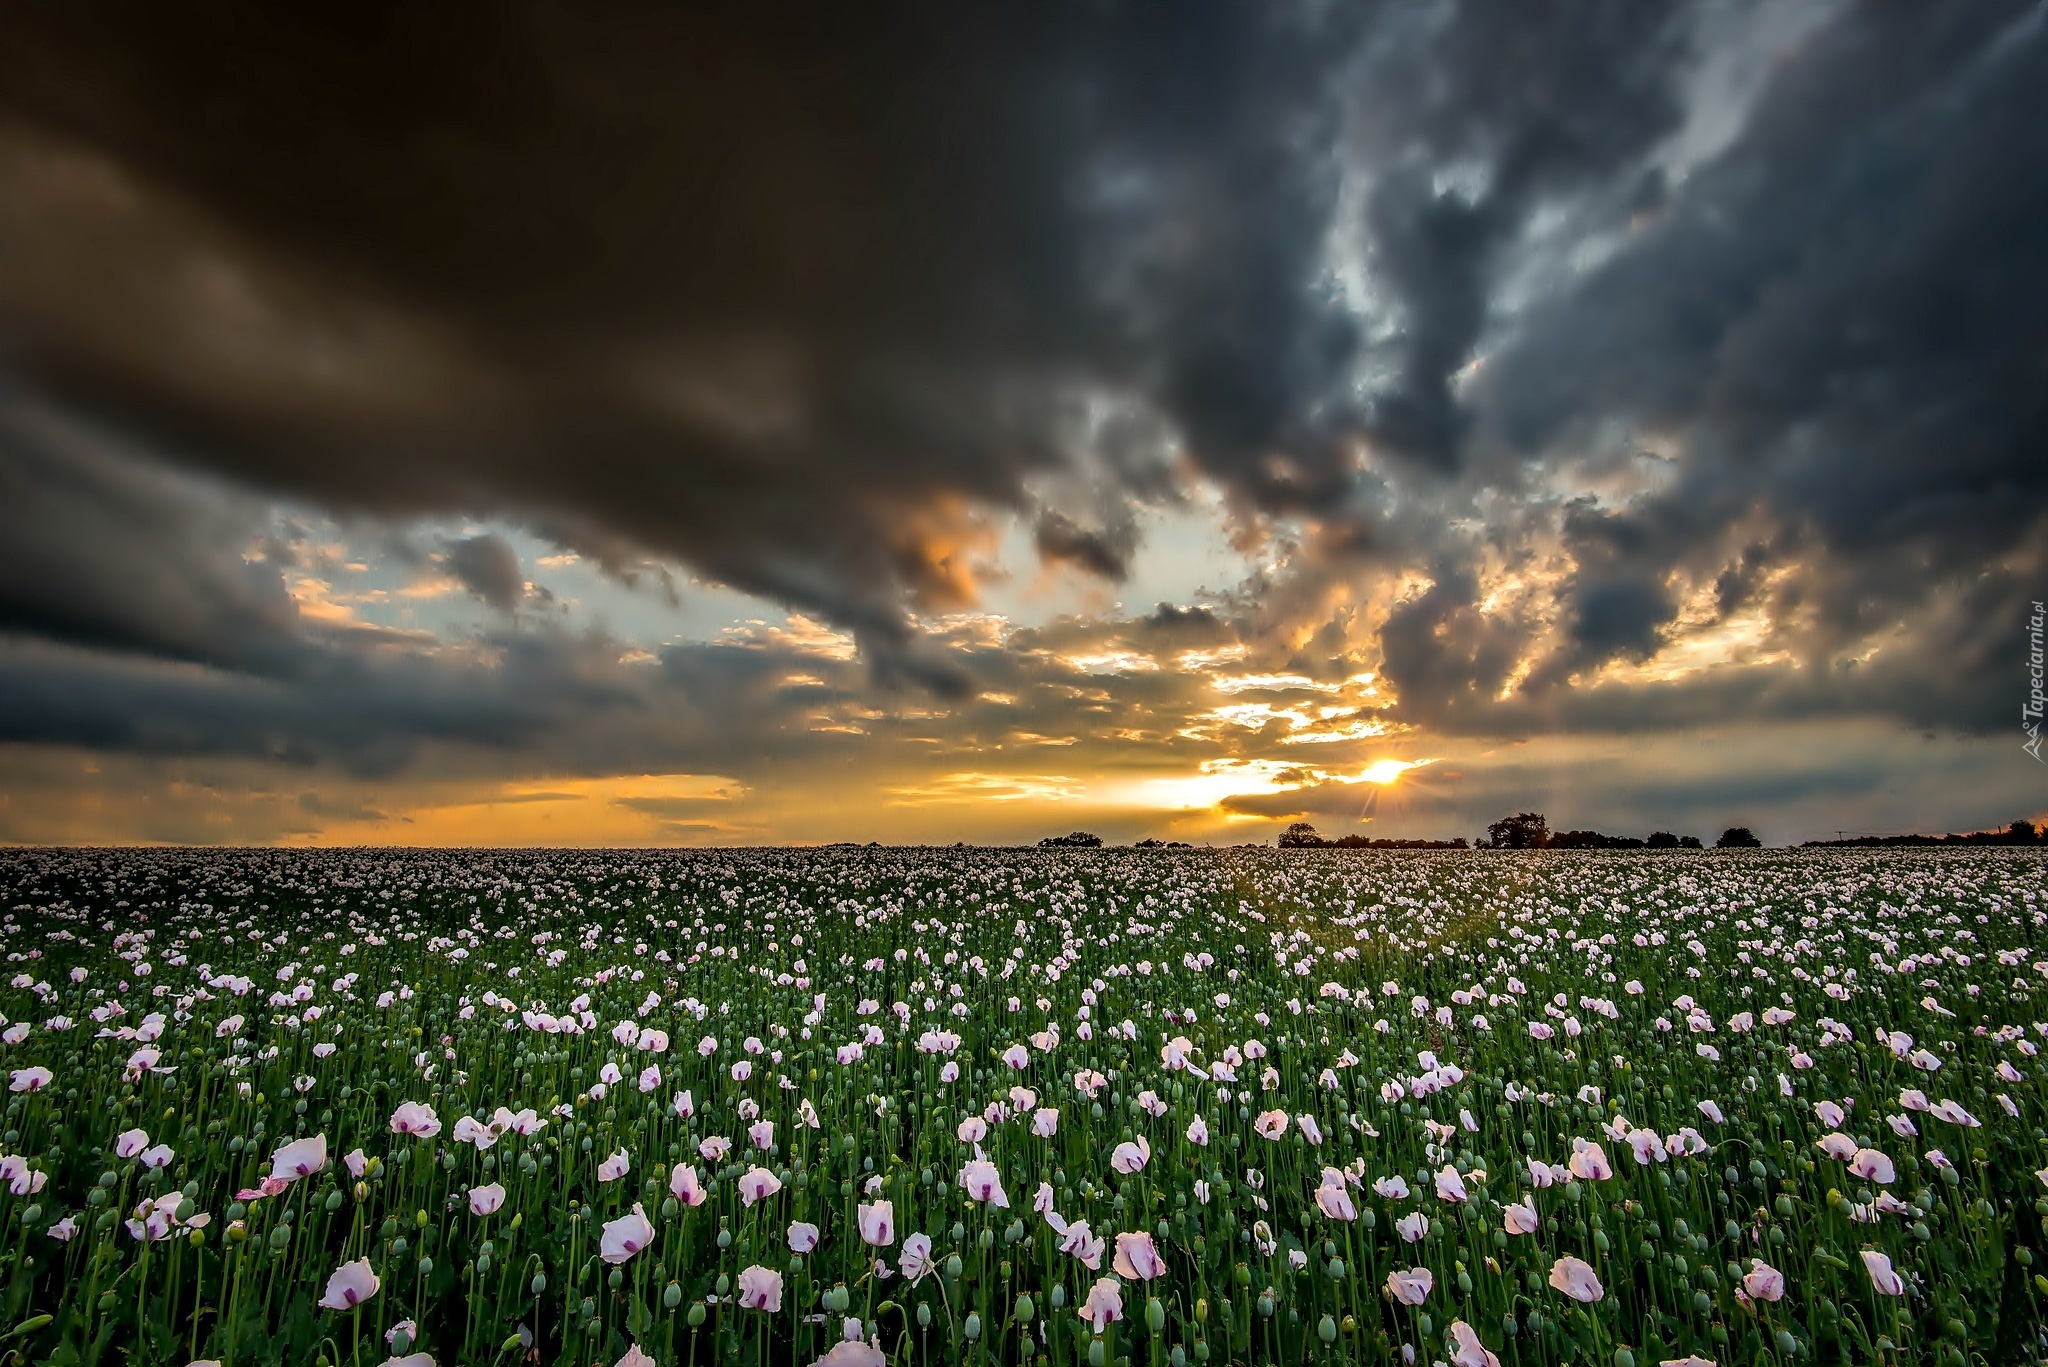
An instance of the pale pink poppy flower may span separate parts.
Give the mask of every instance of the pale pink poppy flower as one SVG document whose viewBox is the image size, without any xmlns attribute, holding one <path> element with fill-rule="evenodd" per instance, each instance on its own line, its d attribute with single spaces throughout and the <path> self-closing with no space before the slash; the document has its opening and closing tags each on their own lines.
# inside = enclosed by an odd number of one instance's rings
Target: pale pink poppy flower
<svg viewBox="0 0 2048 1367">
<path fill-rule="evenodd" d="M 1697 1109 L 1708 1119 L 1717 1124 L 1725 1123 L 1725 1118 L 1721 1109 L 1714 1100 L 1704 1100 L 1697 1103 Z"/>
<path fill-rule="evenodd" d="M 368 1171 L 369 1161 L 362 1149 L 359 1147 L 344 1155 L 343 1162 L 352 1180 L 361 1180 Z"/>
<path fill-rule="evenodd" d="M 691 1091 L 686 1089 L 676 1093 L 671 1105 L 671 1111 L 680 1118 L 688 1119 L 694 1115 L 695 1106 Z"/>
<path fill-rule="evenodd" d="M 1327 1218 L 1348 1222 L 1358 1219 L 1357 1209 L 1348 1192 L 1342 1185 L 1332 1186 L 1326 1183 L 1315 1191 L 1315 1200 L 1318 1207 Z"/>
<path fill-rule="evenodd" d="M 1002 1061 L 1013 1070 L 1020 1070 L 1028 1066 L 1030 1057 L 1028 1048 L 1021 1044 L 1014 1044 L 1007 1049 L 1002 1056 Z"/>
<path fill-rule="evenodd" d="M 1703 1358 L 1696 1355 L 1689 1355 L 1683 1358 L 1662 1360 L 1659 1367 L 1718 1367 L 1714 1360 Z"/>
<path fill-rule="evenodd" d="M 1636 1128 L 1628 1132 L 1627 1139 L 1633 1157 L 1640 1167 L 1667 1161 L 1668 1155 L 1663 1141 L 1655 1131 L 1645 1128 Z"/>
<path fill-rule="evenodd" d="M 782 1189 L 782 1183 L 774 1173 L 757 1166 L 750 1166 L 738 1180 L 738 1189 L 744 1206 L 749 1206 L 774 1195 Z"/>
<path fill-rule="evenodd" d="M 1452 1165 L 1446 1164 L 1435 1176 L 1435 1189 L 1438 1199 L 1455 1203 L 1464 1202 L 1469 1199 L 1462 1177 Z"/>
<path fill-rule="evenodd" d="M 1186 1132 L 1186 1137 L 1189 1142 L 1199 1146 L 1205 1147 L 1209 1144 L 1210 1132 L 1203 1117 L 1196 1115 L 1188 1126 Z"/>
<path fill-rule="evenodd" d="M 779 1272 L 761 1265 L 752 1265 L 742 1270 L 738 1279 L 738 1299 L 742 1307 L 772 1313 L 780 1313 L 783 1290 L 783 1275 Z"/>
<path fill-rule="evenodd" d="M 722 1136 L 711 1136 L 700 1142 L 698 1147 L 700 1155 L 708 1162 L 721 1162 L 729 1155 L 731 1147 L 730 1140 Z"/>
<path fill-rule="evenodd" d="M 1194 1049 L 1192 1042 L 1184 1037 L 1176 1037 L 1161 1046 L 1160 1053 L 1162 1064 L 1169 1071 L 1184 1068 L 1187 1064 L 1189 1055 Z"/>
<path fill-rule="evenodd" d="M 149 1138 L 146 1132 L 138 1127 L 124 1132 L 117 1136 L 115 1146 L 116 1156 L 122 1158 L 135 1158 L 149 1147 Z"/>
<path fill-rule="evenodd" d="M 718 1049 L 718 1043 L 715 1037 L 707 1035 L 698 1042 L 697 1049 L 701 1057 L 708 1057 Z"/>
<path fill-rule="evenodd" d="M 1403 1176 L 1396 1174 L 1375 1179 L 1373 1186 L 1374 1191 L 1383 1198 L 1390 1200 L 1405 1200 L 1410 1196 L 1411 1192 Z"/>
<path fill-rule="evenodd" d="M 1039 1107 L 1033 1113 L 1031 1132 L 1035 1138 L 1051 1138 L 1056 1135 L 1060 1117 L 1059 1108 L 1049 1107 Z"/>
<path fill-rule="evenodd" d="M 657 1367 L 657 1360 L 646 1353 L 635 1343 L 630 1345 L 627 1351 L 615 1365 L 615 1367 Z"/>
<path fill-rule="evenodd" d="M 1110 1157 L 1110 1166 L 1117 1172 L 1128 1175 L 1137 1173 L 1145 1168 L 1151 1156 L 1151 1146 L 1146 1138 L 1140 1134 L 1135 1140 L 1120 1143 L 1114 1148 Z"/>
<path fill-rule="evenodd" d="M 1277 1140 L 1285 1136 L 1290 1119 L 1284 1110 L 1276 1109 L 1260 1113 L 1254 1121 L 1254 1130 L 1267 1140 Z"/>
<path fill-rule="evenodd" d="M 363 1258 L 341 1265 L 331 1276 L 319 1305 L 323 1308 L 333 1310 L 351 1310 L 375 1296 L 381 1283 L 372 1270 L 368 1258 Z"/>
<path fill-rule="evenodd" d="M 1917 1089 L 1905 1089 L 1899 1093 L 1899 1103 L 1904 1110 L 1924 1113 L 1930 1111 L 1930 1103 L 1924 1092 Z"/>
<path fill-rule="evenodd" d="M 1522 1201 L 1503 1207 L 1503 1226 L 1510 1235 L 1526 1235 L 1535 1233 L 1540 1227 L 1540 1217 L 1534 1206 L 1533 1198 L 1525 1197 Z"/>
<path fill-rule="evenodd" d="M 1403 1271 L 1398 1269 L 1389 1272 L 1385 1283 L 1388 1293 L 1400 1304 L 1411 1306 L 1421 1306 L 1433 1289 L 1434 1281 L 1433 1272 L 1424 1266 Z"/>
<path fill-rule="evenodd" d="M 941 1067 L 938 1075 L 940 1082 L 949 1084 L 958 1080 L 960 1073 L 958 1063 L 949 1061 Z"/>
<path fill-rule="evenodd" d="M 999 1171 L 993 1163 L 981 1158 L 965 1163 L 958 1177 L 959 1185 L 975 1200 L 1000 1208 L 1008 1208 L 1010 1203 L 1001 1183 Z"/>
<path fill-rule="evenodd" d="M 1060 1252 L 1075 1258 L 1093 1271 L 1099 1271 L 1102 1259 L 1107 1247 L 1106 1241 L 1094 1235 L 1087 1220 L 1080 1220 L 1066 1226 L 1060 1233 Z"/>
<path fill-rule="evenodd" d="M 1529 1178 L 1532 1185 L 1540 1189 L 1547 1189 L 1559 1179 L 1555 1176 L 1556 1170 L 1551 1165 L 1539 1159 L 1531 1158 L 1528 1162 Z"/>
<path fill-rule="evenodd" d="M 787 1242 L 792 1252 L 800 1255 L 811 1252 L 820 1242 L 820 1231 L 816 1225 L 799 1221 L 790 1223 L 787 1233 Z"/>
<path fill-rule="evenodd" d="M 1077 1312 L 1080 1318 L 1092 1325 L 1098 1336 L 1109 1323 L 1123 1320 L 1124 1313 L 1120 1283 L 1112 1277 L 1103 1277 L 1098 1280 Z"/>
<path fill-rule="evenodd" d="M 662 1076 L 658 1065 L 650 1064 L 639 1073 L 637 1080 L 638 1090 L 644 1094 L 654 1092 L 661 1086 Z"/>
<path fill-rule="evenodd" d="M 905 1238 L 900 1252 L 899 1267 L 900 1273 L 914 1285 L 929 1273 L 934 1265 L 932 1257 L 932 1242 L 929 1234 L 913 1233 Z"/>
<path fill-rule="evenodd" d="M 1084 1069 L 1076 1072 L 1074 1076 L 1074 1083 L 1076 1091 L 1092 1101 L 1107 1084 L 1108 1078 L 1100 1072 Z"/>
<path fill-rule="evenodd" d="M 298 1139 L 283 1145 L 274 1152 L 271 1177 L 288 1182 L 296 1181 L 324 1170 L 328 1163 L 327 1142 L 323 1133 L 311 1137 Z"/>
<path fill-rule="evenodd" d="M 1933 1117 L 1966 1128 L 1978 1128 L 1981 1124 L 1973 1115 L 1953 1100 L 1944 1099 L 1929 1109 L 1928 1114 Z"/>
<path fill-rule="evenodd" d="M 1113 1268 L 1116 1273 L 1128 1279 L 1149 1281 L 1165 1274 L 1166 1267 L 1149 1233 L 1141 1232 L 1117 1233 Z"/>
<path fill-rule="evenodd" d="M 46 1235 L 61 1242 L 68 1242 L 77 1234 L 77 1227 L 74 1217 L 66 1216 L 47 1228 Z"/>
<path fill-rule="evenodd" d="M 1452 1323 L 1449 1330 L 1453 1346 L 1450 1360 L 1453 1367 L 1500 1367 L 1500 1359 L 1492 1352 L 1486 1349 L 1475 1331 L 1465 1321 L 1457 1320 Z"/>
<path fill-rule="evenodd" d="M 5 1182 L 12 1194 L 19 1196 L 30 1195 L 41 1192 L 48 1179 L 48 1172 L 30 1169 L 24 1157 L 10 1155 L 0 1159 L 0 1180 Z M 148 1151 L 143 1156 L 146 1166 L 162 1166 L 147 1163 Z"/>
<path fill-rule="evenodd" d="M 137 1156 L 138 1161 L 142 1167 L 149 1169 L 160 1169 L 168 1166 L 175 1156 L 172 1148 L 167 1144 L 158 1144 Z"/>
<path fill-rule="evenodd" d="M 857 1338 L 844 1338 L 815 1362 L 814 1367 L 887 1367 L 887 1358 L 878 1348 Z"/>
<path fill-rule="evenodd" d="M 611 1182 L 624 1177 L 630 1169 L 630 1159 L 626 1150 L 622 1147 L 599 1163 L 596 1174 L 599 1182 Z"/>
<path fill-rule="evenodd" d="M 753 1070 L 752 1061 L 743 1059 L 732 1065 L 729 1071 L 733 1082 L 743 1082 L 749 1079 Z"/>
<path fill-rule="evenodd" d="M 1396 1230 L 1404 1242 L 1412 1243 L 1418 1242 L 1427 1234 L 1430 1224 L 1429 1219 L 1418 1210 L 1396 1221 Z"/>
<path fill-rule="evenodd" d="M 1573 1142 L 1574 1151 L 1567 1164 L 1570 1174 L 1582 1180 L 1597 1181 L 1610 1179 L 1613 1175 L 1613 1169 L 1603 1148 L 1597 1143 L 1575 1138 Z"/>
<path fill-rule="evenodd" d="M 956 1136 L 961 1143 L 977 1144 L 986 1139 L 988 1131 L 987 1123 L 980 1116 L 971 1116 L 960 1122 L 956 1129 Z"/>
<path fill-rule="evenodd" d="M 774 1121 L 759 1121 L 748 1128 L 749 1139 L 755 1148 L 765 1150 L 773 1146 L 775 1126 Z"/>
<path fill-rule="evenodd" d="M 1148 1089 L 1140 1093 L 1137 1099 L 1140 1108 L 1155 1119 L 1165 1114 L 1168 1108 L 1167 1103 L 1154 1091 Z"/>
<path fill-rule="evenodd" d="M 1816 1146 L 1829 1158 L 1838 1161 L 1845 1161 L 1853 1157 L 1857 1150 L 1857 1146 L 1852 1138 L 1838 1131 L 1824 1135 L 1816 1142 Z"/>
<path fill-rule="evenodd" d="M 1042 1181 L 1033 1197 L 1032 1206 L 1035 1213 L 1050 1216 L 1054 1206 L 1054 1189 L 1049 1181 Z"/>
<path fill-rule="evenodd" d="M 893 1202 L 885 1199 L 857 1206 L 857 1226 L 863 1242 L 873 1247 L 885 1247 L 894 1243 L 895 1234 Z"/>
<path fill-rule="evenodd" d="M 491 1215 L 501 1208 L 506 1198 L 506 1190 L 501 1184 L 491 1183 L 471 1189 L 468 1194 L 468 1205 L 472 1214 L 479 1217 Z"/>
<path fill-rule="evenodd" d="M 1858 1177 L 1884 1185 L 1890 1185 L 1897 1177 L 1893 1161 L 1880 1151 L 1867 1148 L 1857 1149 L 1850 1163 L 1850 1171 Z"/>
<path fill-rule="evenodd" d="M 1881 1294 L 1888 1296 L 1902 1296 L 1906 1290 L 1903 1280 L 1895 1270 L 1888 1255 L 1872 1250 L 1863 1250 L 1860 1255 L 1874 1288 Z"/>
<path fill-rule="evenodd" d="M 1830 1100 L 1823 1100 L 1815 1104 L 1814 1110 L 1819 1122 L 1832 1128 L 1839 1128 L 1844 1122 L 1846 1114 L 1840 1105 Z"/>
<path fill-rule="evenodd" d="M 390 1129 L 392 1133 L 422 1137 L 432 1137 L 440 1133 L 442 1125 L 432 1108 L 426 1104 L 410 1101 L 399 1104 L 390 1119 Z"/>
<path fill-rule="evenodd" d="M 1297 1125 L 1306 1140 L 1313 1146 L 1320 1146 L 1323 1141 L 1323 1136 L 1317 1123 L 1312 1115 L 1304 1113 L 1297 1116 Z"/>
<path fill-rule="evenodd" d="M 46 1086 L 52 1081 L 53 1075 L 49 1069 L 39 1066 L 11 1070 L 10 1091 L 18 1093 L 37 1091 Z"/>
<path fill-rule="evenodd" d="M 472 1143 L 480 1152 L 494 1146 L 499 1136 L 497 1131 L 469 1116 L 461 1116 L 456 1121 L 451 1132 L 451 1137 L 455 1143 Z"/>
<path fill-rule="evenodd" d="M 607 1264 L 621 1265 L 649 1245 L 654 1237 L 654 1231 L 640 1203 L 636 1202 L 626 1215 L 603 1224 L 601 1232 L 600 1255 Z"/>
<path fill-rule="evenodd" d="M 1012 1111 L 1020 1116 L 1036 1107 L 1038 1103 L 1037 1093 L 1032 1089 L 1020 1086 L 1012 1086 L 1008 1092 Z"/>
<path fill-rule="evenodd" d="M 1591 1265 L 1573 1256 L 1564 1256 L 1555 1262 L 1548 1279 L 1550 1285 L 1574 1300 L 1584 1303 L 1596 1302 L 1604 1298 L 1604 1289 Z"/>
<path fill-rule="evenodd" d="M 696 1207 L 703 1204 L 708 1194 L 700 1183 L 694 1166 L 678 1165 L 671 1170 L 669 1184 L 670 1193 L 687 1207 Z"/>
<path fill-rule="evenodd" d="M 1786 1281 L 1782 1272 L 1758 1259 L 1753 1259 L 1751 1270 L 1743 1276 L 1743 1290 L 1754 1300 L 1774 1303 L 1782 1299 L 1786 1289 Z"/>
</svg>

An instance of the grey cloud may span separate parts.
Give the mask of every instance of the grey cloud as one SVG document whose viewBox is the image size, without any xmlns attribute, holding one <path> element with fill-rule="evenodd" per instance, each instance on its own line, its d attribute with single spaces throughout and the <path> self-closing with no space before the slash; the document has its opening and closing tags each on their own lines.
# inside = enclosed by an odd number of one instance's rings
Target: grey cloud
<svg viewBox="0 0 2048 1367">
<path fill-rule="evenodd" d="M 1086 528 L 1057 510 L 1046 510 L 1040 514 L 1034 529 L 1034 541 L 1040 555 L 1044 560 L 1070 563 L 1097 577 L 1119 582 L 1128 577 L 1132 557 L 1136 550 L 1138 534 L 1135 523 L 1125 517 L 1104 528 Z"/>
<path fill-rule="evenodd" d="M 508 543 L 495 534 L 486 533 L 448 542 L 445 547 L 444 567 L 473 595 L 497 611 L 512 612 L 526 596 L 526 582 L 516 553 Z"/>
</svg>

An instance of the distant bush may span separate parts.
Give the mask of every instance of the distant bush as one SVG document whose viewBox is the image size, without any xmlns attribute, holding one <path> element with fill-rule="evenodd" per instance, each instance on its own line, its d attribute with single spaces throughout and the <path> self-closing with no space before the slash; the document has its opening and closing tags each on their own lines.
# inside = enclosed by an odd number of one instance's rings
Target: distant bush
<svg viewBox="0 0 2048 1367">
<path fill-rule="evenodd" d="M 1038 845 L 1043 848 L 1097 848 L 1103 846 L 1102 838 L 1092 833 L 1077 831 L 1064 836 L 1049 837 L 1041 840 Z"/>
</svg>

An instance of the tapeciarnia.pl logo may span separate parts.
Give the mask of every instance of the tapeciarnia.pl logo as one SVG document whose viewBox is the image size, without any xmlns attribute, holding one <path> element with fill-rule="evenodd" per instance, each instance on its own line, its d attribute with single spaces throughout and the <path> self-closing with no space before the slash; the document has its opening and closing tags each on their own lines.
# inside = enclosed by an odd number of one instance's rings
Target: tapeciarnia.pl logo
<svg viewBox="0 0 2048 1367">
<path fill-rule="evenodd" d="M 2022 712 L 2023 730 L 2027 738 L 2022 748 L 2039 762 L 2048 763 L 2043 757 L 2041 726 L 2048 695 L 2044 695 L 2044 650 L 2043 643 L 2044 619 L 2048 619 L 2048 611 L 2041 600 L 2032 602 L 2032 614 L 2029 620 L 2029 645 L 2028 670 L 2030 678 L 2030 691 Z"/>
</svg>

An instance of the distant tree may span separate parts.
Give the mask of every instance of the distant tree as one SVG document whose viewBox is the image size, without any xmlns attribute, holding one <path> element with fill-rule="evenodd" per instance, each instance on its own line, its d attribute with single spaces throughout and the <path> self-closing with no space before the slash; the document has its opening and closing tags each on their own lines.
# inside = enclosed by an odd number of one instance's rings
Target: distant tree
<svg viewBox="0 0 2048 1367">
<path fill-rule="evenodd" d="M 1326 843 L 1312 824 L 1304 821 L 1293 823 L 1279 837 L 1277 843 L 1280 848 L 1320 848 Z"/>
<path fill-rule="evenodd" d="M 1645 842 L 1647 848 L 1656 849 L 1672 849 L 1679 847 L 1679 840 L 1676 835 L 1667 831 L 1658 831 L 1651 834 Z"/>
<path fill-rule="evenodd" d="M 1077 831 L 1064 836 L 1044 838 L 1039 842 L 1041 847 L 1060 848 L 1096 848 L 1104 844 L 1100 836 L 1090 833 Z"/>
<path fill-rule="evenodd" d="M 1687 835 L 1679 838 L 1678 843 L 1678 848 L 1696 850 L 1704 848 L 1701 841 L 1697 836 Z"/>
<path fill-rule="evenodd" d="M 1726 829 L 1716 843 L 1715 848 L 1761 848 L 1762 841 L 1747 827 L 1735 827 Z"/>
<path fill-rule="evenodd" d="M 2040 833 L 2032 823 L 2023 819 L 2013 821 L 2008 829 L 2009 843 L 2022 844 L 2036 843 L 2040 838 Z"/>
<path fill-rule="evenodd" d="M 1483 847 L 1497 849 L 1540 849 L 1549 845 L 1549 830 L 1546 817 L 1541 813 L 1525 812 L 1504 818 L 1489 825 Z"/>
</svg>

